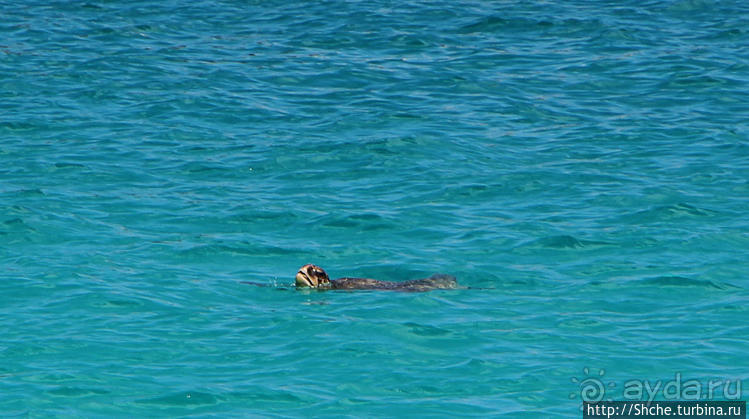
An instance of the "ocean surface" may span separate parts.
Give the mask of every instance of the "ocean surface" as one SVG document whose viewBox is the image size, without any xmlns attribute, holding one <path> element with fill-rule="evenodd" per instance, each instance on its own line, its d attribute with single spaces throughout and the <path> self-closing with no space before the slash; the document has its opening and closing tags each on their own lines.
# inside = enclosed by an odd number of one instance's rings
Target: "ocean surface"
<svg viewBox="0 0 749 419">
<path fill-rule="evenodd" d="M 406 417 L 579 417 L 582 399 L 637 399 L 637 383 L 661 389 L 655 398 L 699 399 L 744 399 L 749 387 L 749 4 L 743 1 L 310 1 L 43 1 L 0 2 L 0 414 L 5 417 Z M 303 291 L 292 288 L 296 270 L 306 262 L 321 265 L 332 277 L 361 276 L 395 281 L 422 278 L 436 272 L 454 274 L 465 289 L 422 293 Z M 707 394 L 709 381 L 722 383 Z"/>
</svg>

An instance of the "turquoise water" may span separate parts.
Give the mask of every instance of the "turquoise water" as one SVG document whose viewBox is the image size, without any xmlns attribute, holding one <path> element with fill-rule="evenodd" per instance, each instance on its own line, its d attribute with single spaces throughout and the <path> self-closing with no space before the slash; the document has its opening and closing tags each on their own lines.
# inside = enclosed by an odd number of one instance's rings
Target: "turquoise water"
<svg viewBox="0 0 749 419">
<path fill-rule="evenodd" d="M 406 2 L 94 1 L 0 3 L 0 411 L 5 416 L 407 416 L 578 417 L 586 382 L 604 384 L 605 398 L 621 399 L 627 381 L 718 380 L 748 385 L 749 292 L 749 7 L 743 1 Z M 318 263 L 332 275 L 408 280 L 444 271 L 473 289 L 424 293 L 295 291 L 289 287 L 299 266 Z"/>
</svg>

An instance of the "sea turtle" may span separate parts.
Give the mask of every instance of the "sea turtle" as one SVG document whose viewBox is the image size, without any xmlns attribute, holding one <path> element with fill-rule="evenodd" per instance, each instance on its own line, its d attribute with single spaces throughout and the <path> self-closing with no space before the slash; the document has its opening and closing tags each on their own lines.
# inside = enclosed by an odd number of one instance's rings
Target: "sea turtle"
<svg viewBox="0 0 749 419">
<path fill-rule="evenodd" d="M 312 264 L 308 264 L 301 267 L 296 275 L 296 288 L 336 289 L 353 290 L 357 289 L 376 290 L 419 291 L 427 291 L 437 289 L 453 289 L 457 288 L 457 282 L 455 277 L 445 274 L 435 274 L 425 279 L 421 279 L 398 282 L 384 281 L 366 278 L 353 278 L 347 277 L 331 280 L 325 271 L 321 268 Z"/>
</svg>

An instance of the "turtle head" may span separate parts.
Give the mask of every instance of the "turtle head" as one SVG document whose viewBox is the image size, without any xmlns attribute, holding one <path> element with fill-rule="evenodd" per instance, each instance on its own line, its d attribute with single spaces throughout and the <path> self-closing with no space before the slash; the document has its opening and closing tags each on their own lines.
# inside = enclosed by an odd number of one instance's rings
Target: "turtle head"
<svg viewBox="0 0 749 419">
<path fill-rule="evenodd" d="M 296 286 L 299 287 L 310 287 L 312 288 L 325 287 L 330 285 L 329 277 L 323 269 L 313 264 L 308 264 L 301 267 L 297 273 L 295 278 Z"/>
</svg>

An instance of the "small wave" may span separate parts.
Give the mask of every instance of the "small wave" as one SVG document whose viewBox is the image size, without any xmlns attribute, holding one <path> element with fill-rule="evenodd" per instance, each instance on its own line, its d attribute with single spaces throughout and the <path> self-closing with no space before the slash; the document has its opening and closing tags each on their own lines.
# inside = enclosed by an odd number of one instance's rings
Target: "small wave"
<svg viewBox="0 0 749 419">
<path fill-rule="evenodd" d="M 601 241 L 586 240 L 580 239 L 570 235 L 557 235 L 553 236 L 545 237 L 532 242 L 530 247 L 539 247 L 559 249 L 575 249 L 592 246 L 613 245 L 613 243 Z"/>
<path fill-rule="evenodd" d="M 624 216 L 624 218 L 636 222 L 661 221 L 681 218 L 694 217 L 705 217 L 713 215 L 715 212 L 710 210 L 701 208 L 685 203 L 679 203 L 672 205 L 659 206 L 635 212 Z"/>
<path fill-rule="evenodd" d="M 222 256 L 255 256 L 259 255 L 270 256 L 274 255 L 279 256 L 289 255 L 299 253 L 297 250 L 283 247 L 252 244 L 248 243 L 244 243 L 239 245 L 225 245 L 221 244 L 199 245 L 180 251 L 181 256 L 191 258 L 200 258 Z"/>
<path fill-rule="evenodd" d="M 86 166 L 82 164 L 77 163 L 63 162 L 58 162 L 60 163 L 55 163 L 54 166 L 59 169 L 72 169 L 85 168 Z"/>
<path fill-rule="evenodd" d="M 50 390 L 48 393 L 55 396 L 74 397 L 83 397 L 95 395 L 100 395 L 109 394 L 109 391 L 92 388 L 70 387 L 65 386 Z"/>
<path fill-rule="evenodd" d="M 221 402 L 224 398 L 209 393 L 197 392 L 187 391 L 189 392 L 180 392 L 160 397 L 138 400 L 137 403 L 153 405 L 180 406 L 212 405 Z"/>
<path fill-rule="evenodd" d="M 453 333 L 449 330 L 443 329 L 438 327 L 427 325 L 417 324 L 419 323 L 408 322 L 403 325 L 410 328 L 411 333 L 420 336 L 432 337 L 439 336 L 444 336 Z"/>
<path fill-rule="evenodd" d="M 658 276 L 660 277 L 648 278 L 637 281 L 641 284 L 652 286 L 687 287 L 695 287 L 716 289 L 723 290 L 732 290 L 741 289 L 743 288 L 731 284 L 708 280 L 704 280 L 678 276 Z"/>
<path fill-rule="evenodd" d="M 14 218 L 4 221 L 0 225 L 0 234 L 4 235 L 11 234 L 23 234 L 36 233 L 37 231 L 36 229 L 29 225 L 20 218 Z"/>
<path fill-rule="evenodd" d="M 505 18 L 497 16 L 489 16 L 463 26 L 457 30 L 458 33 L 465 34 L 495 32 L 505 30 L 516 31 L 520 30 L 537 31 L 552 31 L 562 34 L 580 31 L 584 31 L 589 32 L 598 29 L 602 26 L 601 22 L 595 19 L 568 19 L 562 20 L 519 18 L 515 17 Z"/>
<path fill-rule="evenodd" d="M 322 223 L 325 226 L 330 227 L 353 228 L 364 230 L 381 230 L 394 227 L 394 224 L 390 223 L 383 217 L 379 215 L 371 213 L 367 213 L 363 214 L 357 214 L 340 217 L 335 217 Z"/>
</svg>

